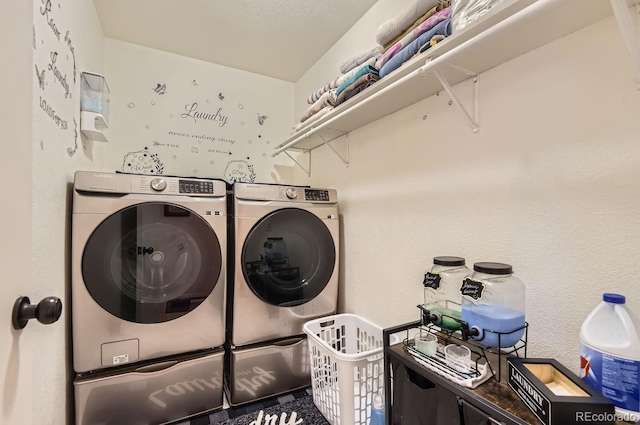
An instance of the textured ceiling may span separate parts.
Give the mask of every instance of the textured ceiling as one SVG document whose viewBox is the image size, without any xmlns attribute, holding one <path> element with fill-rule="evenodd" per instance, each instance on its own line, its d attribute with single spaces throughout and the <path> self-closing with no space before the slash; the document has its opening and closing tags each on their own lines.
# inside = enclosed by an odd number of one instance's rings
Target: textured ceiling
<svg viewBox="0 0 640 425">
<path fill-rule="evenodd" d="M 111 38 L 206 61 L 293 82 L 297 81 L 320 57 L 366 13 L 377 0 L 93 0 L 105 35 Z"/>
</svg>

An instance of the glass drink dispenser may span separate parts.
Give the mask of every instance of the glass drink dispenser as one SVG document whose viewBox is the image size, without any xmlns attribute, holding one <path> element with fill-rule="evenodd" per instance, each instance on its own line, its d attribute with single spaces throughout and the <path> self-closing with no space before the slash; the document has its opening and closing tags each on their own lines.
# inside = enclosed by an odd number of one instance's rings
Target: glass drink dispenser
<svg viewBox="0 0 640 425">
<path fill-rule="evenodd" d="M 512 347 L 523 337 L 525 330 L 525 284 L 513 274 L 512 266 L 507 264 L 488 262 L 479 262 L 474 264 L 474 271 L 472 275 L 464 279 L 460 288 L 462 299 L 462 320 L 468 323 L 473 338 L 485 346 L 501 348 Z"/>
<path fill-rule="evenodd" d="M 433 266 L 425 274 L 424 283 L 424 308 L 429 310 L 432 323 L 437 325 L 444 329 L 451 330 L 458 330 L 461 326 L 461 302 L 460 287 L 464 278 L 472 273 L 465 265 L 465 259 L 461 257 L 451 256 L 439 256 L 433 258 Z"/>
</svg>

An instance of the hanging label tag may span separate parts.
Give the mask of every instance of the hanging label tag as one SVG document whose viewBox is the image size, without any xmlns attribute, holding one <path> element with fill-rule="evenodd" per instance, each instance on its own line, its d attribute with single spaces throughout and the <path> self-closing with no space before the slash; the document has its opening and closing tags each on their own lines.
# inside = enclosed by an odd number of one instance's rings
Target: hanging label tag
<svg viewBox="0 0 640 425">
<path fill-rule="evenodd" d="M 469 278 L 465 278 L 463 282 L 460 291 L 463 296 L 470 298 L 474 300 L 478 300 L 482 298 L 484 287 L 483 283 L 478 281 L 473 280 Z"/>
<path fill-rule="evenodd" d="M 439 290 L 441 278 L 439 274 L 435 274 L 428 272 L 425 275 L 424 279 L 423 284 L 425 288 L 430 288 L 435 290 Z"/>
</svg>

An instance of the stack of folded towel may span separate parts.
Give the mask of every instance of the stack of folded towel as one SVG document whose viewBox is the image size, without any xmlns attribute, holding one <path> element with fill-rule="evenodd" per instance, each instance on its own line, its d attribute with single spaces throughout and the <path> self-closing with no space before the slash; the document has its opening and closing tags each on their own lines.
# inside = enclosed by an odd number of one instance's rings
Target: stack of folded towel
<svg viewBox="0 0 640 425">
<path fill-rule="evenodd" d="M 448 1 L 438 0 L 417 0 L 410 7 L 394 18 L 382 23 L 376 35 L 376 40 L 381 46 L 383 52 L 374 65 L 380 70 L 379 74 L 382 78 L 398 68 L 411 57 L 420 52 L 423 46 L 431 46 L 432 40 L 436 42 L 451 34 L 451 8 Z"/>
<path fill-rule="evenodd" d="M 335 107 L 361 92 L 398 68 L 411 57 L 424 51 L 438 42 L 451 35 L 451 9 L 449 0 L 415 0 L 413 4 L 397 16 L 381 24 L 375 36 L 378 45 L 342 62 L 340 69 L 341 75 L 312 93 L 307 100 L 310 106 L 293 130 L 300 128 L 302 123 L 318 119 Z"/>
<path fill-rule="evenodd" d="M 304 122 L 313 117 L 318 118 L 317 114 L 321 111 L 324 113 L 347 100 L 379 80 L 378 69 L 373 66 L 378 56 L 374 55 L 331 82 L 318 89 L 308 97 L 307 102 L 312 105 L 303 115 L 300 119 L 300 122 Z"/>
</svg>

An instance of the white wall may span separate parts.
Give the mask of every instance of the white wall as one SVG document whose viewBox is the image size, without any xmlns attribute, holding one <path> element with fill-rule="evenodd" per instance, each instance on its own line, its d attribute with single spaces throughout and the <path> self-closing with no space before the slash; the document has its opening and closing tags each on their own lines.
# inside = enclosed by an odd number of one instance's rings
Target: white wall
<svg viewBox="0 0 640 425">
<path fill-rule="evenodd" d="M 280 80 L 107 38 L 105 50 L 105 75 L 111 91 L 110 126 L 107 132 L 109 141 L 106 145 L 104 163 L 107 170 L 140 173 L 222 178 L 228 181 L 271 182 L 290 179 L 291 163 L 282 157 L 272 158 L 270 154 L 276 142 L 288 136 L 292 124 L 294 84 Z"/>
<path fill-rule="evenodd" d="M 70 340 L 69 254 L 70 250 L 70 188 L 74 171 L 81 169 L 101 169 L 100 156 L 101 147 L 85 139 L 79 132 L 81 71 L 103 72 L 103 37 L 100 24 L 92 2 L 83 0 L 52 2 L 45 0 L 34 0 L 33 5 L 33 64 L 29 76 L 33 81 L 33 182 L 32 195 L 33 217 L 32 221 L 33 243 L 33 291 L 29 295 L 33 303 L 47 296 L 57 296 L 63 301 L 63 315 L 59 322 L 46 326 L 32 324 L 28 330 L 32 334 L 34 342 L 33 371 L 33 424 L 63 424 L 71 420 L 72 398 L 70 382 L 73 374 L 69 356 L 65 357 L 65 342 Z M 39 82 L 39 78 L 43 79 L 43 86 Z M 71 353 L 70 344 L 66 350 Z"/>
<path fill-rule="evenodd" d="M 0 125 L 3 129 L 2 146 L 10 154 L 0 155 L 0 181 L 12 183 L 3 185 L 3 194 L 6 199 L 0 222 L 0 266 L 2 270 L 2 284 L 0 288 L 0 317 L 4 319 L 0 327 L 0 423 L 8 425 L 31 424 L 33 398 L 31 372 L 33 339 L 31 333 L 14 330 L 10 320 L 15 300 L 30 293 L 32 285 L 28 271 L 31 267 L 31 153 L 31 118 L 32 112 L 31 85 L 32 53 L 31 49 L 33 4 L 20 0 L 12 0 L 3 3 L 3 12 L 0 16 L 0 50 L 3 54 L 3 59 L 0 63 L 0 71 L 3 81 L 0 103 Z"/>
<path fill-rule="evenodd" d="M 527 319 L 530 325 L 529 356 L 555 358 L 577 372 L 579 357 L 579 328 L 588 313 L 597 305 L 603 292 L 625 293 L 630 307 L 640 316 L 640 293 L 637 282 L 640 269 L 640 92 L 634 86 L 630 64 L 613 18 L 609 18 L 481 74 L 480 79 L 480 132 L 474 135 L 445 93 L 428 98 L 349 134 L 350 164 L 347 169 L 326 146 L 313 151 L 314 172 L 310 178 L 298 171 L 296 182 L 338 189 L 342 222 L 341 311 L 357 313 L 386 326 L 419 319 L 416 305 L 422 301 L 422 278 L 435 255 L 457 255 L 465 257 L 470 265 L 477 261 L 509 262 L 527 287 Z M 297 109 L 311 88 L 324 84 L 315 71 L 328 69 L 363 49 L 362 41 L 354 36 L 351 49 L 349 34 L 296 84 Z M 376 26 L 353 28 L 351 37 L 358 31 L 371 34 L 385 18 L 369 16 L 358 24 L 376 22 Z M 471 82 L 464 82 L 454 88 L 466 102 L 470 99 Z"/>
</svg>

